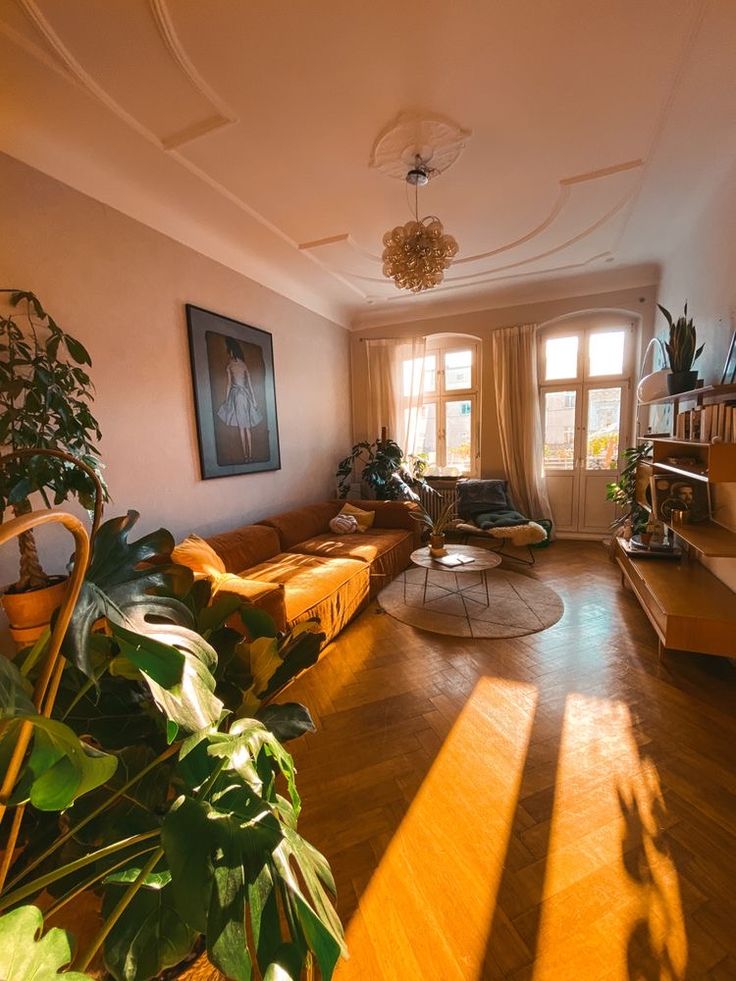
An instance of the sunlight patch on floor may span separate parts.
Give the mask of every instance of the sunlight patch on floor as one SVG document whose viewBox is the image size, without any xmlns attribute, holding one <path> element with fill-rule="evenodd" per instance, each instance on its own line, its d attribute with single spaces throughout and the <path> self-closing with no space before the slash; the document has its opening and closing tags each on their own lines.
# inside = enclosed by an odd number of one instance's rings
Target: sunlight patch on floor
<svg viewBox="0 0 736 981">
<path fill-rule="evenodd" d="M 533 981 L 557 981 L 561 978 L 627 979 L 633 977 L 685 978 L 687 943 L 677 872 L 660 835 L 668 821 L 655 764 L 637 747 L 627 706 L 574 693 L 567 698 L 560 750 L 536 954 Z"/>
<path fill-rule="evenodd" d="M 335 981 L 408 981 L 465 981 L 476 977 L 484 958 L 486 942 L 517 800 L 538 693 L 533 685 L 494 678 L 481 678 L 476 685 L 385 852 L 349 926 L 347 936 L 351 959 L 338 967 Z"/>
</svg>

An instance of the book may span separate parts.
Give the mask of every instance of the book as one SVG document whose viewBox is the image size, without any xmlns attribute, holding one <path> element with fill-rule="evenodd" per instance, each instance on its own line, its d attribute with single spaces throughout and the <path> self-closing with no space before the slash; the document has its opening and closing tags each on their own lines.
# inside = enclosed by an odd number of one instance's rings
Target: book
<svg viewBox="0 0 736 981">
<path fill-rule="evenodd" d="M 455 567 L 465 565 L 475 561 L 473 557 L 458 553 L 457 553 L 439 557 L 433 560 L 440 564 L 447 567 Z"/>
</svg>

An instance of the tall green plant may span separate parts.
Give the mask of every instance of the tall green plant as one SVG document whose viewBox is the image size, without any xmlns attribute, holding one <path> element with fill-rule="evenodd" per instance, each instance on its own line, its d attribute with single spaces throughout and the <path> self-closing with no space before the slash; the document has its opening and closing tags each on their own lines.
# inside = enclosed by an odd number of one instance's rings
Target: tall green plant
<svg viewBox="0 0 736 981">
<path fill-rule="evenodd" d="M 182 962 L 203 943 L 211 961 L 227 978 L 275 977 L 297 981 L 307 967 L 328 980 L 345 948 L 342 928 L 330 901 L 336 890 L 328 863 L 297 831 L 301 806 L 292 758 L 279 742 L 315 728 L 303 705 L 271 701 L 302 670 L 316 661 L 324 636 L 312 622 L 282 636 L 268 615 L 233 596 L 212 597 L 210 586 L 171 561 L 172 537 L 163 529 L 130 543 L 136 513 L 104 523 L 97 535 L 87 577 L 67 635 L 67 662 L 50 719 L 39 716 L 29 698 L 30 682 L 43 664 L 45 639 L 25 655 L 20 667 L 0 659 L 0 758 L 7 758 L 22 720 L 31 720 L 36 733 L 8 804 L 28 809 L 26 830 L 0 902 L 0 972 L 5 981 L 25 981 L 32 966 L 53 976 L 70 965 L 70 979 L 84 978 L 101 950 L 107 971 L 118 981 L 145 981 Z M 73 941 L 66 930 L 50 930 L 42 938 L 38 896 L 51 893 L 50 911 L 62 920 L 76 897 L 89 890 L 101 897 L 101 920 L 93 941 L 72 959 Z M 230 625 L 239 618 L 243 633 Z"/>
<path fill-rule="evenodd" d="M 0 512 L 10 508 L 17 516 L 31 511 L 29 497 L 38 491 L 48 507 L 74 497 L 89 511 L 94 507 L 96 487 L 90 476 L 67 459 L 45 455 L 14 457 L 14 451 L 41 448 L 58 451 L 80 460 L 99 474 L 100 465 L 96 443 L 101 437 L 99 426 L 90 408 L 94 395 L 90 377 L 85 369 L 92 364 L 84 345 L 60 328 L 32 292 L 0 288 L 0 293 L 8 294 L 11 313 L 0 316 L 0 449 L 3 455 L 0 468 Z M 20 574 L 13 591 L 21 591 L 49 585 L 50 579 L 40 564 L 33 532 L 29 531 L 20 537 Z"/>
<path fill-rule="evenodd" d="M 646 441 L 638 446 L 626 448 L 621 455 L 624 464 L 616 481 L 607 484 L 607 490 L 606 499 L 613 502 L 619 508 L 619 513 L 612 523 L 611 528 L 618 528 L 630 521 L 632 533 L 639 533 L 645 529 L 650 515 L 649 511 L 636 500 L 636 486 L 637 472 L 639 465 L 642 461 L 650 458 L 652 444 Z"/>
<path fill-rule="evenodd" d="M 426 463 L 418 457 L 405 455 L 400 446 L 392 440 L 386 439 L 372 442 L 362 441 L 355 444 L 349 455 L 339 462 L 336 474 L 338 497 L 345 500 L 349 491 L 352 474 L 359 465 L 361 479 L 370 487 L 378 500 L 403 500 L 420 501 L 418 489 L 431 494 L 435 493 L 424 478 Z"/>
<path fill-rule="evenodd" d="M 696 349 L 697 337 L 696 330 L 692 319 L 687 317 L 688 308 L 685 302 L 683 315 L 675 321 L 669 311 L 658 303 L 658 307 L 666 319 L 669 326 L 669 339 L 665 344 L 668 353 L 670 368 L 673 373 L 687 372 L 691 370 L 693 365 L 704 349 L 704 344 Z"/>
</svg>

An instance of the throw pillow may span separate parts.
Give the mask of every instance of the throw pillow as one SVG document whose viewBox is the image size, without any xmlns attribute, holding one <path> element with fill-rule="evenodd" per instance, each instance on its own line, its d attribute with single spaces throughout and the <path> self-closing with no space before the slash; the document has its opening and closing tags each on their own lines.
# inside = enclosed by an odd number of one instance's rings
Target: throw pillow
<svg viewBox="0 0 736 981">
<path fill-rule="evenodd" d="M 340 513 L 333 518 L 329 523 L 330 530 L 338 534 L 347 535 L 357 533 L 360 529 L 357 520 L 354 515 Z"/>
<path fill-rule="evenodd" d="M 372 526 L 375 520 L 375 511 L 365 511 L 350 504 L 346 503 L 339 513 L 342 515 L 350 515 L 354 516 L 358 524 L 360 532 L 365 532 Z"/>
<path fill-rule="evenodd" d="M 227 571 L 221 558 L 207 542 L 197 535 L 192 534 L 177 545 L 172 552 L 173 561 L 190 569 L 194 572 L 196 578 L 206 578 L 215 579 Z"/>
</svg>

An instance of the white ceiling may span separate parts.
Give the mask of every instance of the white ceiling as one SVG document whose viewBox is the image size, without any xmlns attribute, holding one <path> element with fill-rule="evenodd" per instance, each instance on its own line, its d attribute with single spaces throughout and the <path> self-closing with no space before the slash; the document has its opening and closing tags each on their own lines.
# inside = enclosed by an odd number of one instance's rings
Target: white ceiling
<svg viewBox="0 0 736 981">
<path fill-rule="evenodd" d="M 714 182 L 736 155 L 736 1 L 727 0 L 428 0 L 346 3 L 339 0 L 293 0 L 285 4 L 207 0 L 0 0 L 0 149 L 349 327 L 545 298 L 648 283 Z M 462 250 L 441 287 L 421 296 L 403 294 L 381 276 L 382 233 L 409 218 L 404 185 L 369 166 L 374 140 L 401 111 L 440 114 L 471 133 L 457 162 L 420 193 L 420 212 L 438 214 Z"/>
</svg>

